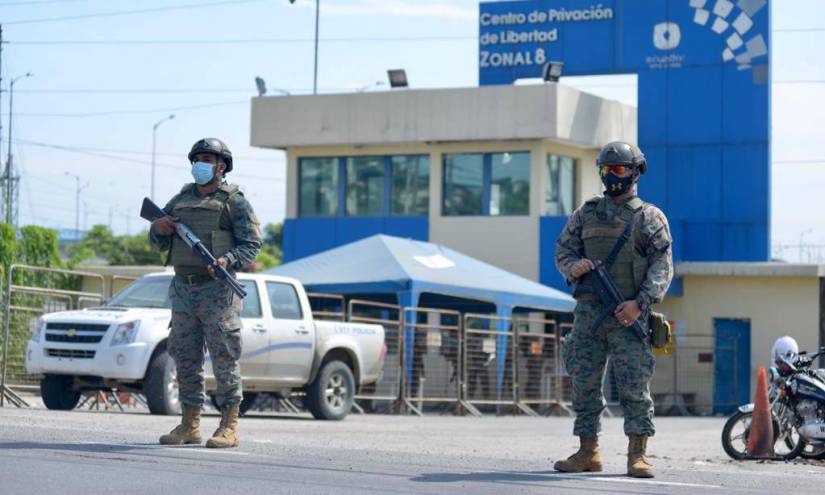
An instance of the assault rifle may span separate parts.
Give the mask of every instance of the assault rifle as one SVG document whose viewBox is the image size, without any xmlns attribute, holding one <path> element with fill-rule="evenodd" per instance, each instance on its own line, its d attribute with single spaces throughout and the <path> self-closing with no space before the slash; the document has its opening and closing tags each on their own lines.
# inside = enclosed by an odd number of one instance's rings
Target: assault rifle
<svg viewBox="0 0 825 495">
<path fill-rule="evenodd" d="M 615 312 L 615 309 L 625 300 L 608 271 L 607 267 L 601 263 L 597 263 L 595 268 L 590 272 L 593 291 L 599 298 L 606 309 L 605 315 L 598 321 L 602 321 L 604 317 L 612 316 Z M 644 343 L 648 343 L 648 336 L 637 319 L 631 327 L 638 338 Z"/>
<path fill-rule="evenodd" d="M 212 267 L 220 282 L 233 291 L 240 297 L 244 298 L 247 294 L 242 285 L 224 268 L 218 264 L 216 259 L 203 244 L 199 238 L 185 225 L 179 222 L 174 222 L 175 233 L 197 254 Z M 166 212 L 148 198 L 144 198 L 140 213 L 141 217 L 151 222 L 159 218 L 167 216 Z"/>
</svg>

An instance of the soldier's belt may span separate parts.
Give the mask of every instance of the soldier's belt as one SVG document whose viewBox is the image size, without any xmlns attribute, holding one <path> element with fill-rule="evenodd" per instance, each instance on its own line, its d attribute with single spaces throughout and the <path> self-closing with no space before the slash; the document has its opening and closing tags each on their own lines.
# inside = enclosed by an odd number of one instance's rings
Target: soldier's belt
<svg viewBox="0 0 825 495">
<path fill-rule="evenodd" d="M 177 284 L 179 282 L 185 285 L 193 286 L 202 285 L 207 283 L 216 281 L 212 276 L 208 274 L 190 274 L 186 275 L 182 274 L 176 274 L 175 279 Z"/>
</svg>

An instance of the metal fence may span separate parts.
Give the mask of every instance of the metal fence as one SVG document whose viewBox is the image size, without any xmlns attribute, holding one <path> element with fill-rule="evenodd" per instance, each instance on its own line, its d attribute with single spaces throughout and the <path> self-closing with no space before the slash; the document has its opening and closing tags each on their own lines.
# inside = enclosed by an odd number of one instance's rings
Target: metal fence
<svg viewBox="0 0 825 495">
<path fill-rule="evenodd" d="M 738 372 L 740 342 L 735 338 L 718 341 L 715 335 L 690 334 L 679 338 L 670 354 L 658 354 L 656 364 L 656 373 L 652 384 L 653 396 L 656 413 L 662 415 L 706 415 L 726 412 L 740 405 L 736 393 L 740 388 L 740 381 L 750 379 Z M 733 393 L 720 393 L 720 387 Z M 727 362 L 717 362 L 721 359 Z"/>
<path fill-rule="evenodd" d="M 409 410 L 417 414 L 422 414 L 425 404 L 437 404 L 446 405 L 454 410 L 459 410 L 461 403 L 461 385 L 462 381 L 460 365 L 462 314 L 456 311 L 406 307 L 401 309 L 403 348 L 402 400 Z"/>
<path fill-rule="evenodd" d="M 556 320 L 536 318 L 514 317 L 513 322 L 516 338 L 516 367 L 517 403 L 530 407 L 532 411 L 540 414 L 557 413 L 564 410 L 564 380 L 560 355 L 561 337 L 559 333 L 559 325 Z"/>
<path fill-rule="evenodd" d="M 517 368 L 516 337 L 511 319 L 492 315 L 472 314 L 464 314 L 464 333 L 462 358 L 464 374 L 463 400 L 478 410 L 487 411 L 491 405 L 495 413 L 512 412 L 518 407 L 529 414 L 535 414 L 518 402 L 517 395 L 518 379 L 516 375 Z"/>
<path fill-rule="evenodd" d="M 109 286 L 108 297 L 110 298 L 133 283 L 135 281 L 140 277 L 127 276 L 115 275 L 111 277 Z"/>
<path fill-rule="evenodd" d="M 0 372 L 0 407 L 7 397 L 16 405 L 26 405 L 15 397 L 8 386 L 21 387 L 37 387 L 40 377 L 28 374 L 25 367 L 25 358 L 26 346 L 31 334 L 32 328 L 38 317 L 46 313 L 81 308 L 88 304 L 101 304 L 104 298 L 104 279 L 102 275 L 79 271 L 48 268 L 14 264 L 5 275 L 3 317 L 2 364 Z M 80 290 L 84 279 L 98 282 L 98 292 L 91 292 Z"/>
<path fill-rule="evenodd" d="M 561 357 L 565 341 L 574 326 L 553 319 L 518 315 L 508 318 L 485 314 L 467 314 L 456 311 L 421 308 L 402 308 L 397 305 L 365 300 L 346 300 L 342 295 L 311 293 L 309 297 L 315 318 L 378 324 L 385 328 L 385 359 L 381 377 L 377 383 L 364 386 L 355 397 L 356 408 L 364 412 L 397 413 L 406 411 L 421 415 L 424 411 L 459 412 L 480 415 L 485 412 L 503 413 L 552 414 L 571 413 L 572 384 Z M 0 290 L 4 301 L 0 406 L 6 398 L 16 405 L 26 404 L 7 387 L 37 387 L 40 377 L 27 374 L 25 368 L 25 346 L 31 334 L 31 324 L 43 313 L 81 308 L 102 303 L 106 287 L 103 275 L 77 271 L 14 265 L 4 274 L 0 265 Z M 678 338 L 675 346 L 666 352 L 658 352 L 656 371 L 651 387 L 657 414 L 715 414 L 740 404 L 736 393 L 720 394 L 717 389 L 722 383 L 726 390 L 738 391 L 741 379 L 749 379 L 737 372 L 740 341 L 734 339 L 718 341 L 715 335 L 691 335 Z M 610 362 L 605 373 L 604 396 L 609 405 L 618 405 L 618 394 Z M 97 291 L 84 290 L 80 278 L 92 283 Z M 715 366 L 720 357 L 732 361 L 722 368 Z M 116 277 L 121 282 L 132 283 L 133 277 Z M 109 295 L 116 289 L 113 278 Z"/>
<path fill-rule="evenodd" d="M 312 293 L 307 293 L 314 319 L 326 320 L 343 321 L 346 319 L 346 306 L 344 296 L 336 294 Z"/>
<path fill-rule="evenodd" d="M 365 385 L 355 397 L 357 406 L 364 412 L 398 412 L 402 401 L 401 395 L 403 360 L 403 345 L 401 317 L 401 309 L 398 305 L 362 300 L 349 300 L 347 308 L 347 320 L 351 322 L 378 324 L 384 326 L 385 336 L 385 359 L 380 379 L 377 383 Z"/>
</svg>

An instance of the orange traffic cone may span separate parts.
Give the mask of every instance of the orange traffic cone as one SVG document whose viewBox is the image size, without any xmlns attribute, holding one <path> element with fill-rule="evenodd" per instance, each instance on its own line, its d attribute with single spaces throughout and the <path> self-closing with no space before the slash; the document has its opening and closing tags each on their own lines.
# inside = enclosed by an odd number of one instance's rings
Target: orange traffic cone
<svg viewBox="0 0 825 495">
<path fill-rule="evenodd" d="M 772 422 L 772 418 L 768 396 L 768 388 L 765 367 L 759 367 L 758 380 L 756 391 L 751 425 L 747 448 L 747 457 L 753 459 L 771 459 L 776 458 L 773 447 L 774 439 Z"/>
</svg>

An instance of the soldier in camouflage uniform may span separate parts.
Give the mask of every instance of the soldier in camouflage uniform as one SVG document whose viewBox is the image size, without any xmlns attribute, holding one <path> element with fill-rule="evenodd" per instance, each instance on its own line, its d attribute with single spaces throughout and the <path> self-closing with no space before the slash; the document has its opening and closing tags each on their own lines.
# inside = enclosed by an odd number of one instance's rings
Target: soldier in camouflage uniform
<svg viewBox="0 0 825 495">
<path fill-rule="evenodd" d="M 672 280 L 671 236 L 666 218 L 658 208 L 639 199 L 636 194 L 636 183 L 648 168 L 644 156 L 636 146 L 614 141 L 601 149 L 597 162 L 606 195 L 590 199 L 573 213 L 556 244 L 556 266 L 569 284 L 575 284 L 574 296 L 577 301 L 573 331 L 566 339 L 563 349 L 564 364 L 573 380 L 573 407 L 576 414 L 573 434 L 580 437 L 581 448 L 568 459 L 556 462 L 554 469 L 565 472 L 602 471 L 597 441 L 600 430 L 600 418 L 605 406 L 602 389 L 607 358 L 611 358 L 624 417 L 624 433 L 629 436 L 628 459 L 628 474 L 635 477 L 652 477 L 655 473 L 645 457 L 647 438 L 654 434 L 653 407 L 648 386 L 656 363 L 648 343 L 643 343 L 630 328 L 637 319 L 646 332 L 651 305 L 661 302 Z M 589 273 L 597 263 L 604 263 L 628 224 L 635 217 L 635 227 L 608 271 L 626 300 L 612 314 L 608 314 L 590 285 Z"/>
<path fill-rule="evenodd" d="M 168 352 L 175 362 L 183 412 L 182 423 L 168 434 L 160 437 L 160 444 L 180 444 L 201 443 L 200 414 L 204 399 L 204 348 L 208 349 L 217 383 L 217 402 L 221 410 L 221 424 L 207 443 L 207 447 L 234 447 L 238 445 L 237 422 L 242 393 L 239 359 L 241 355 L 240 317 L 241 299 L 228 288 L 219 282 L 213 270 L 180 239 L 173 235 L 173 218 L 187 225 L 230 273 L 254 261 L 262 245 L 259 223 L 250 205 L 237 186 L 227 184 L 223 177 L 233 169 L 232 154 L 223 142 L 214 138 L 206 138 L 195 143 L 188 156 L 192 166 L 193 184 L 187 184 L 163 209 L 170 215 L 153 222 L 148 238 L 155 249 L 169 252 L 168 260 L 174 267 L 175 275 L 169 289 L 172 311 L 171 329 L 168 341 Z"/>
</svg>

